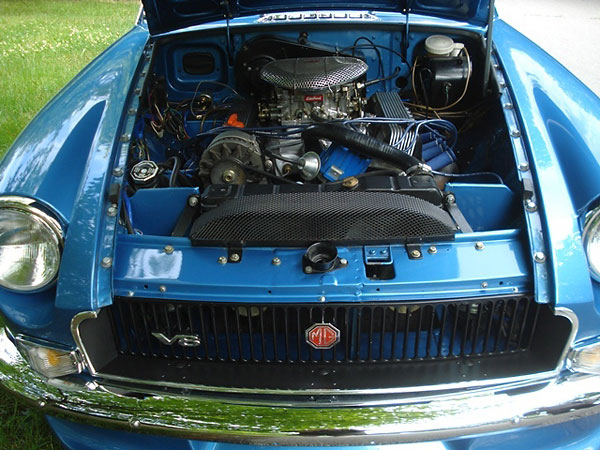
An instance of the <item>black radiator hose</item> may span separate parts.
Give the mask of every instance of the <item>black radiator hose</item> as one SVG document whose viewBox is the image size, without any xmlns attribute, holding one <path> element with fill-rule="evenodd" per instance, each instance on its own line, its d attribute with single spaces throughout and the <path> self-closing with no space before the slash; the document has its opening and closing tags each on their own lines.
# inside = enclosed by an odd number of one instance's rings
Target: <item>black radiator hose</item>
<svg viewBox="0 0 600 450">
<path fill-rule="evenodd" d="M 420 160 L 392 146 L 372 137 L 352 130 L 346 127 L 328 123 L 330 124 L 315 124 L 308 127 L 303 131 L 302 136 L 305 141 L 308 145 L 314 144 L 320 139 L 325 139 L 342 145 L 350 150 L 367 157 L 383 160 L 393 164 L 408 173 L 415 171 L 417 169 L 424 169 L 423 164 Z"/>
</svg>

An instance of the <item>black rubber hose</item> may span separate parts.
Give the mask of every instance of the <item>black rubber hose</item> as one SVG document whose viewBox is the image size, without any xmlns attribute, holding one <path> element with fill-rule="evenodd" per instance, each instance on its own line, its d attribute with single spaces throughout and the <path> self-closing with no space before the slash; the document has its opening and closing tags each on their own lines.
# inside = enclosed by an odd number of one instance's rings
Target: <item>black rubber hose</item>
<svg viewBox="0 0 600 450">
<path fill-rule="evenodd" d="M 350 150 L 368 157 L 383 160 L 393 164 L 403 170 L 408 171 L 414 170 L 422 165 L 421 161 L 414 157 L 392 146 L 372 137 L 352 130 L 343 126 L 331 124 L 316 124 L 306 128 L 302 134 L 305 141 L 308 145 L 314 144 L 320 139 L 326 139 L 342 145 Z"/>
</svg>

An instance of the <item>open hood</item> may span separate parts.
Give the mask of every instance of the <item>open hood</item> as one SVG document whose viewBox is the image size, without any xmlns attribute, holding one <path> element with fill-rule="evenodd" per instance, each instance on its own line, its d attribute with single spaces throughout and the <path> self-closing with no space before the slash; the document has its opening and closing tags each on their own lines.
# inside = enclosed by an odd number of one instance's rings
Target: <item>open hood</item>
<svg viewBox="0 0 600 450">
<path fill-rule="evenodd" d="M 299 3 L 294 1 L 280 0 L 142 0 L 144 5 L 150 33 L 154 35 L 165 33 L 187 27 L 222 19 L 226 17 L 232 18 L 242 16 L 290 11 L 315 10 L 362 10 L 373 11 L 402 12 L 409 8 L 411 13 L 426 15 L 462 21 L 478 26 L 486 26 L 490 0 L 366 0 L 350 3 L 345 0 L 309 0 Z"/>
</svg>

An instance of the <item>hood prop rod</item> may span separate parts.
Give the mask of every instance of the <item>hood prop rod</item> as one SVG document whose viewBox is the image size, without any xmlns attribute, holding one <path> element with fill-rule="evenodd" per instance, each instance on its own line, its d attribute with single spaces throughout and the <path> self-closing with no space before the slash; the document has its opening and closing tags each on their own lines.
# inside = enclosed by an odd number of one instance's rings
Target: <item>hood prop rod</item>
<svg viewBox="0 0 600 450">
<path fill-rule="evenodd" d="M 483 97 L 487 96 L 491 67 L 491 55 L 493 44 L 493 26 L 495 7 L 495 0 L 490 0 L 488 15 L 486 36 L 485 59 L 484 67 L 483 84 Z"/>
<path fill-rule="evenodd" d="M 232 16 L 230 7 L 229 0 L 221 0 L 221 6 L 223 7 L 226 23 L 226 47 L 228 59 L 229 66 L 233 66 L 234 62 L 234 44 L 231 35 L 230 24 L 230 20 Z"/>
<path fill-rule="evenodd" d="M 405 14 L 405 26 L 404 35 L 402 41 L 403 51 L 405 59 L 408 60 L 408 50 L 410 42 L 409 25 L 409 17 L 411 9 L 412 4 L 412 0 L 407 0 L 405 6 L 404 12 Z"/>
</svg>

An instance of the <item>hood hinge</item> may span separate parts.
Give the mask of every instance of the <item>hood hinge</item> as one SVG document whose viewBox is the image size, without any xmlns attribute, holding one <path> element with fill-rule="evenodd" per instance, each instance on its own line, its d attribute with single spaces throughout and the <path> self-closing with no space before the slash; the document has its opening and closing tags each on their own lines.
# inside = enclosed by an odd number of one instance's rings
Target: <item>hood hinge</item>
<svg viewBox="0 0 600 450">
<path fill-rule="evenodd" d="M 229 0 L 221 0 L 220 5 L 222 7 L 226 22 L 226 47 L 229 65 L 233 67 L 234 61 L 234 44 L 231 36 L 230 27 L 230 20 L 233 16 L 232 14 Z"/>
</svg>

